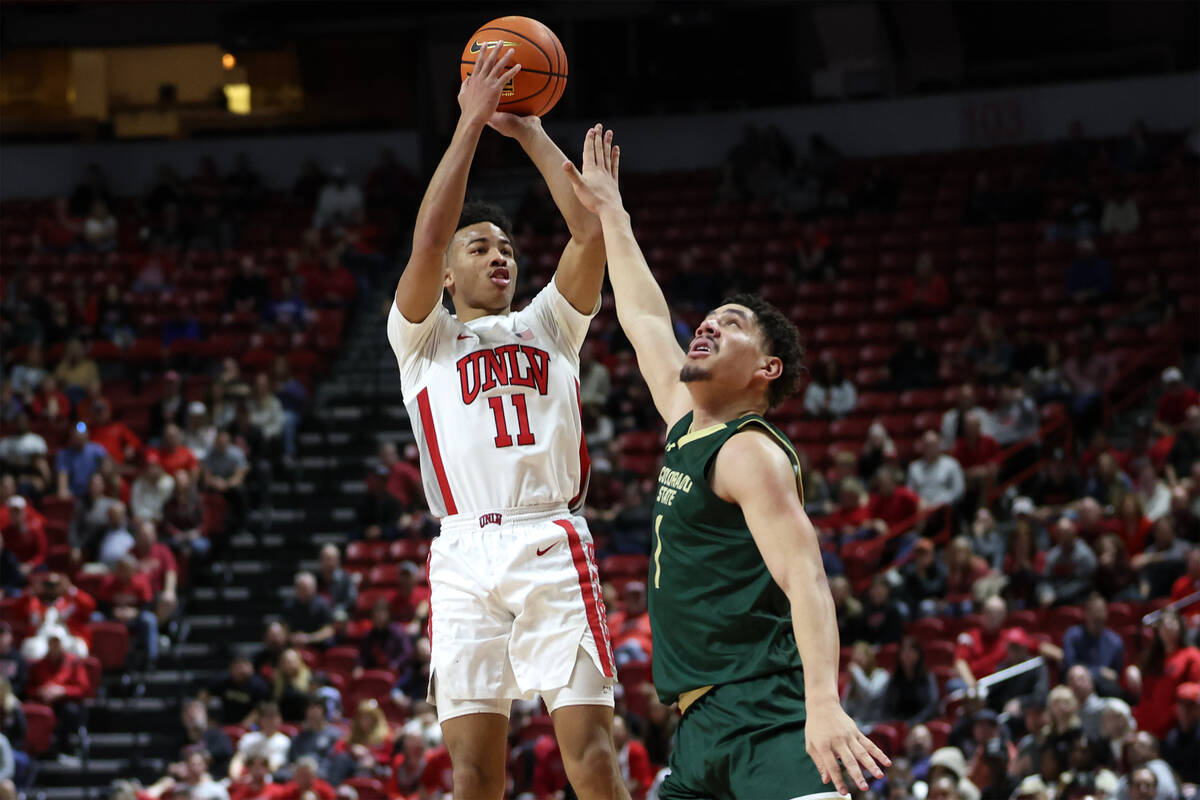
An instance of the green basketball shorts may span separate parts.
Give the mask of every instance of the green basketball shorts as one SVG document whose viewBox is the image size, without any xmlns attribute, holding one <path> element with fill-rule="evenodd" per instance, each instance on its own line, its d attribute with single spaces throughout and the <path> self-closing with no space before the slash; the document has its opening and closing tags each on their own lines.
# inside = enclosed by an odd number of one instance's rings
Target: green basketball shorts
<svg viewBox="0 0 1200 800">
<path fill-rule="evenodd" d="M 805 751 L 805 709 L 802 670 L 794 670 L 718 686 L 694 702 L 681 719 L 670 764 L 671 772 L 660 788 L 659 800 L 835 800 L 841 797 L 831 784 L 822 784 L 817 766 Z"/>
</svg>

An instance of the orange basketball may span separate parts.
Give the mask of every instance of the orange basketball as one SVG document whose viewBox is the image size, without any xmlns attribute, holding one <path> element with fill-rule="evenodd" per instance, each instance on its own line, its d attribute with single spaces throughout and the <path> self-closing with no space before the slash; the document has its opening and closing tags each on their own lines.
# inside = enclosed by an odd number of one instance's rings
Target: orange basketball
<svg viewBox="0 0 1200 800">
<path fill-rule="evenodd" d="M 558 38 L 547 26 L 531 18 L 519 16 L 504 16 L 489 22 L 476 31 L 463 50 L 460 69 L 462 80 L 470 75 L 477 57 L 485 46 L 498 44 L 505 49 L 513 48 L 515 52 L 511 63 L 521 65 L 521 70 L 504 89 L 497 110 L 524 116 L 545 114 L 559 101 L 565 88 L 568 72 L 567 58 Z"/>
</svg>

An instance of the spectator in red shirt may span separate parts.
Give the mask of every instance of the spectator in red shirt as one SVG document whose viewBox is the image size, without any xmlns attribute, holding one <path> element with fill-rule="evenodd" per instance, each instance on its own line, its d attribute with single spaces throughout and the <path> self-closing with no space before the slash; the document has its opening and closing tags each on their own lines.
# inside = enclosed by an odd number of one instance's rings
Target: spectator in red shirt
<svg viewBox="0 0 1200 800">
<path fill-rule="evenodd" d="M 245 770 L 239 779 L 231 783 L 228 790 L 230 800 L 275 800 L 275 791 L 277 787 L 272 781 L 269 760 L 265 755 L 254 755 L 246 760 Z"/>
<path fill-rule="evenodd" d="M 1188 554 L 1186 562 L 1186 572 L 1177 579 L 1173 584 L 1170 596 L 1170 601 L 1175 602 L 1181 600 L 1195 593 L 1200 592 L 1200 549 L 1192 549 Z M 1194 624 L 1200 617 L 1200 604 L 1195 604 L 1184 610 L 1188 620 Z"/>
<path fill-rule="evenodd" d="M 983 433 L 982 426 L 983 422 L 979 414 L 968 412 L 964 421 L 962 436 L 958 438 L 951 454 L 961 464 L 966 482 L 966 491 L 969 496 L 976 498 L 976 505 L 985 501 L 995 481 L 999 466 L 998 457 L 1002 449 L 993 437 Z"/>
<path fill-rule="evenodd" d="M 65 196 L 54 197 L 51 213 L 39 215 L 35 222 L 35 247 L 42 250 L 60 253 L 69 252 L 78 249 L 83 228 L 82 220 L 71 213 L 68 200 Z"/>
<path fill-rule="evenodd" d="M 638 661 L 647 662 L 652 658 L 652 646 L 650 624 L 646 601 L 646 586 L 638 580 L 625 585 L 621 593 L 622 602 L 625 612 L 619 627 L 610 629 L 612 633 L 614 655 L 619 666 L 625 663 Z"/>
<path fill-rule="evenodd" d="M 65 650 L 61 638 L 55 635 L 48 638 L 48 645 L 45 657 L 33 664 L 30 670 L 27 696 L 54 708 L 56 719 L 54 748 L 59 754 L 69 750 L 69 736 L 79 728 L 81 717 L 81 703 L 89 694 L 91 689 L 87 671 L 81 659 Z"/>
<path fill-rule="evenodd" d="M 92 404 L 96 422 L 91 429 L 91 439 L 105 448 L 116 463 L 120 465 L 137 462 L 143 447 L 142 441 L 125 423 L 113 419 L 112 410 L 108 401 L 101 399 Z"/>
<path fill-rule="evenodd" d="M 62 573 L 51 573 L 43 582 L 40 594 L 28 592 L 22 596 L 9 612 L 7 619 L 12 622 L 16 633 L 27 636 L 21 646 L 21 652 L 28 660 L 33 661 L 45 657 L 51 636 L 57 636 L 63 648 L 80 657 L 87 657 L 91 638 L 88 624 L 96 607 L 95 600 L 86 593 L 73 586 Z"/>
<path fill-rule="evenodd" d="M 428 753 L 421 732 L 406 729 L 402 735 L 398 751 L 392 760 L 392 796 L 406 797 L 417 794 L 422 787 L 422 777 L 426 769 Z"/>
<path fill-rule="evenodd" d="M 329 783 L 317 777 L 318 767 L 316 759 L 311 756 L 305 756 L 298 759 L 294 766 L 291 780 L 286 783 L 275 785 L 270 795 L 271 800 L 330 800 L 335 800 L 335 791 Z"/>
<path fill-rule="evenodd" d="M 1161 374 L 1164 390 L 1157 401 L 1154 425 L 1157 432 L 1164 436 L 1172 434 L 1184 421 L 1188 407 L 1200 404 L 1200 392 L 1184 383 L 1182 372 L 1178 367 L 1169 367 Z"/>
<path fill-rule="evenodd" d="M 1160 738 L 1165 737 L 1174 722 L 1174 696 L 1179 685 L 1188 682 L 1200 682 L 1200 650 L 1187 644 L 1183 622 L 1178 612 L 1171 608 L 1163 611 L 1154 627 L 1154 638 L 1143 651 L 1137 664 L 1126 668 L 1125 685 L 1131 696 L 1139 699 L 1132 711 L 1140 729 Z"/>
<path fill-rule="evenodd" d="M 158 621 L 153 611 L 154 596 L 147 576 L 137 571 L 137 562 L 130 554 L 118 558 L 113 572 L 107 575 L 98 593 L 100 605 L 106 616 L 114 621 L 122 623 L 129 629 L 134 642 L 141 643 L 141 653 L 150 667 L 156 662 L 158 651 Z"/>
<path fill-rule="evenodd" d="M 535 800 L 552 800 L 561 796 L 567 785 L 566 773 L 558 743 L 552 735 L 544 734 L 536 740 L 533 747 L 535 762 L 532 790 Z"/>
<path fill-rule="evenodd" d="M 1007 605 L 1002 598 L 993 595 L 984 602 L 982 625 L 959 635 L 955 655 L 955 670 L 962 687 L 974 688 L 978 679 L 994 672 L 1007 655 L 1006 629 L 1003 624 L 1007 613 Z"/>
<path fill-rule="evenodd" d="M 43 565 L 47 554 L 47 541 L 42 521 L 29 516 L 26 499 L 19 495 L 13 495 L 7 502 L 10 520 L 0 532 L 5 548 L 13 553 L 21 565 L 21 572 L 26 576 Z"/>
<path fill-rule="evenodd" d="M 396 591 L 391 604 L 392 617 L 396 620 L 405 624 L 410 633 L 418 633 L 429 614 L 430 590 L 426 585 L 418 585 L 417 580 L 419 569 L 412 561 L 403 561 L 398 566 L 398 581 Z"/>
<path fill-rule="evenodd" d="M 1113 523 L 1113 528 L 1124 544 L 1128 555 L 1132 556 L 1142 553 L 1145 548 L 1152 525 L 1152 521 L 1145 516 L 1141 500 L 1136 493 L 1130 492 L 1123 496 L 1120 503 L 1117 516 Z"/>
<path fill-rule="evenodd" d="M 130 555 L 137 561 L 137 571 L 146 576 L 155 599 L 155 612 L 160 628 L 164 628 L 173 616 L 177 606 L 178 568 L 176 560 L 169 547 L 157 540 L 157 531 L 154 523 L 147 520 L 138 523 L 134 530 L 135 543 Z"/>
<path fill-rule="evenodd" d="M 399 501 L 404 512 L 410 512 L 425 507 L 423 486 L 419 469 L 411 461 L 400 458 L 395 445 L 389 441 L 380 446 L 379 455 L 380 463 L 389 469 L 389 475 L 387 483 L 387 491 Z"/>
<path fill-rule="evenodd" d="M 631 800 L 644 800 L 647 790 L 654 784 L 655 772 L 650 763 L 646 748 L 641 741 L 630 737 L 624 718 L 614 715 L 612 731 L 615 749 L 618 753 L 618 761 L 625 784 L 630 793 Z"/>
<path fill-rule="evenodd" d="M 895 472 L 890 468 L 885 467 L 876 472 L 875 491 L 870 497 L 868 508 L 870 518 L 876 521 L 877 527 L 880 522 L 888 529 L 912 518 L 919 511 L 920 499 L 914 492 L 903 485 L 898 484 Z"/>
<path fill-rule="evenodd" d="M 334 308 L 348 306 L 357 294 L 357 284 L 352 273 L 341 264 L 340 253 L 337 249 L 331 249 L 324 254 L 319 269 L 305 273 L 306 299 L 315 306 L 321 308 Z"/>
<path fill-rule="evenodd" d="M 834 532 L 835 541 L 843 542 L 857 538 L 860 529 L 870 521 L 870 510 L 866 502 L 866 494 L 860 481 L 855 478 L 844 478 L 840 483 L 838 489 L 838 504 L 832 513 L 818 521 L 819 528 Z"/>
<path fill-rule="evenodd" d="M 198 477 L 200 466 L 195 456 L 189 448 L 184 445 L 182 432 L 178 425 L 171 423 L 165 427 L 162 446 L 157 450 L 163 469 L 169 474 L 174 475 L 180 470 L 186 470 L 194 480 Z"/>
<path fill-rule="evenodd" d="M 35 419 L 65 422 L 69 419 L 71 410 L 70 401 L 66 394 L 59 390 L 57 379 L 51 375 L 46 375 L 42 380 L 39 389 L 32 399 L 31 406 L 32 414 Z"/>
<path fill-rule="evenodd" d="M 914 277 L 905 280 L 900 292 L 901 309 L 907 313 L 916 315 L 935 314 L 947 308 L 950 303 L 949 289 L 944 278 L 935 272 L 932 254 L 923 250 L 916 258 Z"/>
</svg>

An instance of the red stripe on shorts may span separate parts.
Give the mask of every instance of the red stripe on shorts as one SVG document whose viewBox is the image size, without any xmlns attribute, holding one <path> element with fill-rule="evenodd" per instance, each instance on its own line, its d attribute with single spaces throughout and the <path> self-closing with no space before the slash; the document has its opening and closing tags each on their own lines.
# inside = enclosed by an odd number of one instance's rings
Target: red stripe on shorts
<svg viewBox="0 0 1200 800">
<path fill-rule="evenodd" d="M 563 528 L 567 535 L 569 545 L 578 576 L 588 622 L 599 656 L 605 677 L 613 678 L 615 674 L 608 631 L 598 589 L 596 576 L 592 572 L 590 563 L 579 535 L 569 520 L 555 520 L 555 524 Z"/>
<path fill-rule="evenodd" d="M 447 516 L 458 513 L 456 507 L 445 470 L 442 461 L 428 397 L 428 389 L 424 389 L 417 395 L 420 417 L 426 445 L 441 492 Z"/>
</svg>

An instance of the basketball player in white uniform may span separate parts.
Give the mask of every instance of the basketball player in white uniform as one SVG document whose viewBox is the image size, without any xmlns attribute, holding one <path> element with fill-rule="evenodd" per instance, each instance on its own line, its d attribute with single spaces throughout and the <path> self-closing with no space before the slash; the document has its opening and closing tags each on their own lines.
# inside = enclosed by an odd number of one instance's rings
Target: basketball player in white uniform
<svg viewBox="0 0 1200 800">
<path fill-rule="evenodd" d="M 431 701 L 435 703 L 454 767 L 455 797 L 489 800 L 503 796 L 508 718 L 512 699 L 541 696 L 550 710 L 568 776 L 579 798 L 629 798 L 620 776 L 611 734 L 615 671 L 590 535 L 576 511 L 586 489 L 588 466 L 578 398 L 578 352 L 599 302 L 605 258 L 599 221 L 577 201 L 561 167 L 564 157 L 533 117 L 522 118 L 495 112 L 503 86 L 520 67 L 510 66 L 512 52 L 487 47 L 458 95 L 461 113 L 454 136 L 430 183 L 417 216 L 411 257 L 399 281 L 386 328 L 399 364 L 403 393 L 420 451 L 423 481 L 432 512 L 441 518 L 441 533 L 431 547 Z M 521 312 L 510 310 L 518 268 L 507 222 L 496 208 L 463 203 L 470 164 L 485 124 L 518 141 L 544 177 L 572 235 L 553 279 Z M 453 299 L 454 316 L 440 304 L 444 288 Z"/>
</svg>

